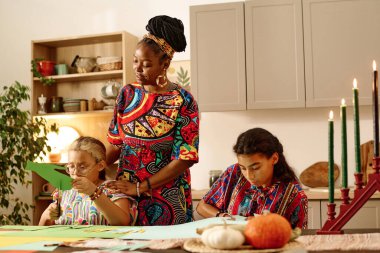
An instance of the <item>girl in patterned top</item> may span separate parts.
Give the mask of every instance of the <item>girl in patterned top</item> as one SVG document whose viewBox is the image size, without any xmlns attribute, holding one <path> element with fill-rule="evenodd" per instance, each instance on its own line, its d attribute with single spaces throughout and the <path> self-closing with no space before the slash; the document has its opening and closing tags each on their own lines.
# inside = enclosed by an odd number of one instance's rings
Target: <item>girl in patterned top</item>
<svg viewBox="0 0 380 253">
<path fill-rule="evenodd" d="M 223 217 L 232 215 L 251 216 L 258 214 L 262 214 L 264 210 L 268 210 L 273 213 L 277 213 L 283 216 L 291 223 L 292 227 L 307 228 L 307 198 L 299 183 L 297 178 L 284 157 L 282 145 L 276 137 L 266 130 L 259 128 L 254 128 L 240 134 L 233 149 L 237 157 L 238 163 L 230 166 L 219 178 L 212 186 L 210 190 L 203 198 L 197 207 L 197 212 L 204 217 Z"/>
<path fill-rule="evenodd" d="M 147 26 L 148 33 L 137 45 L 133 60 L 133 66 L 137 82 L 125 85 L 119 93 L 113 115 L 108 132 L 108 140 L 111 144 L 107 150 L 108 165 L 119 159 L 117 181 L 108 185 L 117 192 L 122 192 L 130 196 L 134 196 L 138 202 L 138 225 L 167 225 L 180 224 L 192 221 L 193 217 L 190 177 L 190 167 L 198 161 L 198 147 L 199 125 L 198 109 L 196 101 L 188 91 L 167 79 L 167 71 L 174 53 L 184 51 L 186 46 L 183 23 L 178 19 L 166 16 L 157 16 L 150 19 Z"/>
<path fill-rule="evenodd" d="M 122 193 L 111 194 L 109 190 L 105 186 L 106 149 L 102 142 L 92 137 L 80 137 L 70 145 L 68 156 L 70 160 L 66 166 L 67 172 L 73 180 L 72 184 L 73 188 L 62 192 L 62 198 L 57 198 L 55 202 L 49 205 L 42 215 L 40 220 L 39 225 L 69 225 L 73 224 L 86 225 L 133 225 L 137 215 L 136 203 L 134 199 Z"/>
</svg>

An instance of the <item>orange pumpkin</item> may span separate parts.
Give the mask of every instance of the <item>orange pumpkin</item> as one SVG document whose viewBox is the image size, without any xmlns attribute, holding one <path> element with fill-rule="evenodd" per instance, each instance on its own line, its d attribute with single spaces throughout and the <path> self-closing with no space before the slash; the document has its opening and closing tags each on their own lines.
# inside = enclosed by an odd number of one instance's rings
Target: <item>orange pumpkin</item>
<svg viewBox="0 0 380 253">
<path fill-rule="evenodd" d="M 244 233 L 247 242 L 251 244 L 253 247 L 261 249 L 267 249 L 280 248 L 284 246 L 289 240 L 291 235 L 292 230 L 289 221 L 282 216 L 278 214 L 270 213 L 262 215 L 249 219 L 246 227 Z"/>
</svg>

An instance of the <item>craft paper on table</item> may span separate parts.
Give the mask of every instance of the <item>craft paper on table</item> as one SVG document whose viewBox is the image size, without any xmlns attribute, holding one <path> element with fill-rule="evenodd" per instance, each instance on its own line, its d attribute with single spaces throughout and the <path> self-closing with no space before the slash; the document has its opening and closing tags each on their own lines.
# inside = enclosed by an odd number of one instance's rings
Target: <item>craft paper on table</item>
<svg viewBox="0 0 380 253">
<path fill-rule="evenodd" d="M 23 231 L 9 231 L 11 232 L 1 234 L 1 237 L 31 237 L 60 238 L 93 238 L 97 237 L 102 238 L 117 238 L 122 236 L 125 234 L 121 234 L 120 231 L 123 227 L 113 226 L 99 226 L 67 225 L 61 225 L 59 226 L 49 226 L 48 229 L 39 230 Z"/>
<path fill-rule="evenodd" d="M 26 169 L 29 170 L 33 171 L 46 180 L 52 185 L 57 188 L 61 190 L 70 190 L 72 187 L 72 181 L 73 179 L 68 176 L 57 171 L 58 170 L 65 170 L 65 168 L 63 167 L 51 164 L 36 163 L 28 161 L 27 164 Z"/>
<path fill-rule="evenodd" d="M 152 240 L 123 240 L 115 238 L 111 239 L 95 238 L 90 238 L 92 239 L 88 239 L 74 242 L 65 242 L 63 245 L 65 246 L 79 248 L 94 248 L 112 250 L 133 250 L 148 247 L 150 243 L 151 245 Z"/>
<path fill-rule="evenodd" d="M 234 216 L 235 220 L 228 219 L 221 217 L 217 217 L 204 219 L 196 221 L 178 225 L 162 226 L 126 227 L 122 231 L 122 233 L 126 234 L 119 238 L 121 239 L 170 239 L 193 238 L 197 238 L 201 236 L 195 232 L 198 227 L 199 228 L 205 227 L 211 224 L 224 224 L 223 219 L 228 224 L 247 224 L 246 217 L 238 216 Z"/>
<path fill-rule="evenodd" d="M 59 241 L 53 241 L 49 240 L 51 241 L 41 241 L 23 244 L 19 244 L 17 245 L 0 247 L 0 251 L 7 250 L 27 250 L 46 251 L 54 251 L 58 246 Z M 45 244 L 53 244 L 56 246 L 45 246 Z"/>
<path fill-rule="evenodd" d="M 0 250 L 3 250 L 4 247 L 7 247 L 19 245 L 34 243 L 44 241 L 47 245 L 46 241 L 52 241 L 52 238 L 42 237 L 6 237 L 1 238 L 0 243 Z M 54 244 L 66 242 L 72 242 L 82 240 L 85 238 L 54 238 Z"/>
</svg>

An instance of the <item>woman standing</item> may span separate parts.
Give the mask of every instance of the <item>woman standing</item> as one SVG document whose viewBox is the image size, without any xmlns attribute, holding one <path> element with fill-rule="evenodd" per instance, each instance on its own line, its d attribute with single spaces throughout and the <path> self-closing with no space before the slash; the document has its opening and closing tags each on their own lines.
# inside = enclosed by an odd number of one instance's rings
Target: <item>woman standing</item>
<svg viewBox="0 0 380 253">
<path fill-rule="evenodd" d="M 204 217 L 227 216 L 231 215 L 252 216 L 256 214 L 262 214 L 264 210 L 268 210 L 273 213 L 277 213 L 285 217 L 293 227 L 307 228 L 307 197 L 299 184 L 297 179 L 293 171 L 287 163 L 283 153 L 283 146 L 276 137 L 266 130 L 261 128 L 254 128 L 240 134 L 233 149 L 237 157 L 238 163 L 230 166 L 219 178 L 213 185 L 210 190 L 203 198 L 197 207 L 197 212 Z"/>
<path fill-rule="evenodd" d="M 167 79 L 167 71 L 174 53 L 184 51 L 186 47 L 186 41 L 183 24 L 180 20 L 166 16 L 157 16 L 150 19 L 146 28 L 148 32 L 137 45 L 133 61 L 133 65 L 137 82 L 126 85 L 120 91 L 114 111 L 114 115 L 108 131 L 108 140 L 112 145 L 107 154 L 108 163 L 112 163 L 119 159 L 117 181 L 108 186 L 118 191 L 131 196 L 135 196 L 138 202 L 138 216 L 137 225 L 164 225 L 179 224 L 192 221 L 192 203 L 189 168 L 198 161 L 198 151 L 199 123 L 197 103 L 189 92 Z"/>
</svg>

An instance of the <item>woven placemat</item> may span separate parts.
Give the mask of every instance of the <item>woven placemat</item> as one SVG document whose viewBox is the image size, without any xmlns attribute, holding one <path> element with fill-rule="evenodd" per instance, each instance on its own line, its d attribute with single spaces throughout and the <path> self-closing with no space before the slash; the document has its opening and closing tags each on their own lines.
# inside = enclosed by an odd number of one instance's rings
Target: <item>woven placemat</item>
<svg viewBox="0 0 380 253">
<path fill-rule="evenodd" d="M 252 246 L 248 245 L 244 245 L 236 249 L 230 250 L 226 250 L 214 249 L 207 246 L 198 238 L 192 238 L 194 239 L 189 239 L 185 241 L 184 246 L 183 246 L 185 250 L 192 252 L 199 253 L 225 253 L 229 252 L 238 253 L 264 253 L 277 252 L 298 248 L 302 248 L 303 246 L 301 243 L 294 241 L 287 243 L 284 247 L 276 249 L 254 249 Z"/>
</svg>

